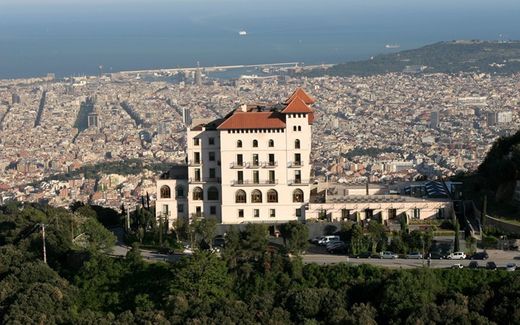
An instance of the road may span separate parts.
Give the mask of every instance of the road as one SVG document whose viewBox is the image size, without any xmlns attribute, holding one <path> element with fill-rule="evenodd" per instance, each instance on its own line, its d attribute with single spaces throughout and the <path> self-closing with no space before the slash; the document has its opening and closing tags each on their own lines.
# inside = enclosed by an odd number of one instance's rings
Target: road
<svg viewBox="0 0 520 325">
<path fill-rule="evenodd" d="M 406 269 L 423 267 L 427 265 L 427 260 L 399 259 L 357 258 L 350 258 L 344 255 L 336 255 L 328 254 L 324 247 L 314 246 L 312 244 L 307 253 L 302 256 L 303 262 L 307 264 L 311 263 L 315 263 L 323 265 L 328 264 L 334 264 L 346 262 L 354 265 L 367 264 L 384 267 L 393 268 L 401 268 Z M 489 258 L 487 261 L 477 261 L 480 267 L 484 267 L 488 261 L 492 261 L 496 263 L 499 268 L 503 268 L 509 263 L 515 263 L 520 267 L 520 252 L 514 251 L 488 250 Z M 145 250 L 141 249 L 141 254 L 144 259 L 153 262 L 163 261 L 176 262 L 186 255 L 180 254 L 163 254 L 150 250 Z M 111 256 L 118 257 L 125 257 L 130 248 L 123 243 L 123 229 L 111 229 L 117 236 L 117 244 L 113 248 Z M 433 260 L 432 258 L 430 268 L 449 268 L 455 264 L 460 264 L 467 268 L 471 260 Z"/>
</svg>

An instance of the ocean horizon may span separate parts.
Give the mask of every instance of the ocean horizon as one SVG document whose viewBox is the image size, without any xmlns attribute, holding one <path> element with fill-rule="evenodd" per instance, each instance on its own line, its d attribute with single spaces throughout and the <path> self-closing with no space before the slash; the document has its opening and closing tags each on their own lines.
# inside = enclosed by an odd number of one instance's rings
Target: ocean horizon
<svg viewBox="0 0 520 325">
<path fill-rule="evenodd" d="M 440 41 L 459 39 L 520 39 L 519 5 L 512 4 L 512 8 L 482 6 L 477 8 L 455 5 L 442 10 L 435 7 L 414 6 L 402 4 L 392 7 L 381 3 L 381 7 L 355 7 L 351 10 L 343 3 L 325 0 L 324 9 L 315 5 L 307 11 L 301 8 L 290 11 L 291 7 L 287 2 L 279 9 L 257 8 L 256 14 L 244 4 L 230 1 L 228 11 L 211 5 L 201 6 L 206 1 L 198 1 L 199 6 L 185 4 L 178 8 L 160 0 L 160 6 L 138 10 L 138 6 L 130 6 L 126 10 L 119 5 L 74 11 L 66 6 L 56 12 L 49 9 L 18 10 L 15 3 L 0 9 L 0 79 L 32 77 L 54 73 L 58 77 L 99 74 L 99 65 L 104 73 L 131 70 L 153 69 L 202 66 L 253 64 L 285 62 L 302 62 L 306 64 L 328 64 L 365 59 L 380 54 L 415 48 Z M 398 44 L 400 49 L 386 49 L 385 44 Z M 244 29 L 248 35 L 238 35 Z"/>
</svg>

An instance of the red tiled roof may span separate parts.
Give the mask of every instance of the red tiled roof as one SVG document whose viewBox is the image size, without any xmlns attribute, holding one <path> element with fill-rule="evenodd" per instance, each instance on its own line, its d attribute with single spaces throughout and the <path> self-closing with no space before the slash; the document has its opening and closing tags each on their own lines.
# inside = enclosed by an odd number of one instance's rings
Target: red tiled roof
<svg viewBox="0 0 520 325">
<path fill-rule="evenodd" d="M 236 111 L 222 123 L 218 127 L 218 129 L 270 129 L 285 128 L 286 125 L 285 122 L 280 114 L 275 112 L 244 112 Z"/>
<path fill-rule="evenodd" d="M 299 97 L 294 97 L 282 112 L 283 113 L 312 113 L 313 111 L 310 107 L 306 105 L 304 101 Z"/>
<path fill-rule="evenodd" d="M 286 103 L 288 103 L 292 101 L 295 97 L 299 97 L 305 104 L 310 105 L 314 104 L 316 100 L 307 94 L 302 88 L 298 87 L 291 95 L 286 101 Z"/>
</svg>

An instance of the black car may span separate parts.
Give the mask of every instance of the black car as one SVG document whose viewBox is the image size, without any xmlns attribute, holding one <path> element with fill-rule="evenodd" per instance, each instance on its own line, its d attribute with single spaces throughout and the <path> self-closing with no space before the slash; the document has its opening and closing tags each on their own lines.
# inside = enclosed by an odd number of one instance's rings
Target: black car
<svg viewBox="0 0 520 325">
<path fill-rule="evenodd" d="M 479 265 L 477 261 L 471 261 L 468 266 L 468 268 L 473 269 L 478 269 L 479 267 Z"/>
<path fill-rule="evenodd" d="M 445 255 L 439 252 L 432 252 L 429 254 L 429 258 L 434 259 L 445 259 Z"/>
<path fill-rule="evenodd" d="M 371 258 L 372 254 L 371 252 L 363 252 L 358 254 L 354 257 L 359 258 Z"/>
<path fill-rule="evenodd" d="M 345 254 L 347 251 L 347 246 L 344 244 L 339 244 L 334 246 L 329 249 L 328 248 L 329 253 L 334 254 Z"/>
<path fill-rule="evenodd" d="M 486 265 L 486 269 L 491 270 L 496 270 L 497 268 L 497 266 L 495 262 L 490 261 L 490 263 L 489 261 Z"/>
<path fill-rule="evenodd" d="M 473 260 L 487 260 L 489 257 L 488 253 L 484 251 L 485 252 L 478 252 L 470 256 L 470 259 Z"/>
</svg>

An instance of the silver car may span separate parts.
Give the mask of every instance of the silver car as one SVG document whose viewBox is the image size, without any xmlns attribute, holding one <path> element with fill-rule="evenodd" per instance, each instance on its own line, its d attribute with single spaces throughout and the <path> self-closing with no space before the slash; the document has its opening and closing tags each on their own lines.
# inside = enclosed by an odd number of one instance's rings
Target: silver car
<svg viewBox="0 0 520 325">
<path fill-rule="evenodd" d="M 423 259 L 423 255 L 421 253 L 417 252 L 412 252 L 406 255 L 407 260 L 408 259 Z"/>
<path fill-rule="evenodd" d="M 398 255 L 390 251 L 385 251 L 380 253 L 380 258 L 385 259 L 394 259 L 398 258 Z"/>
</svg>

